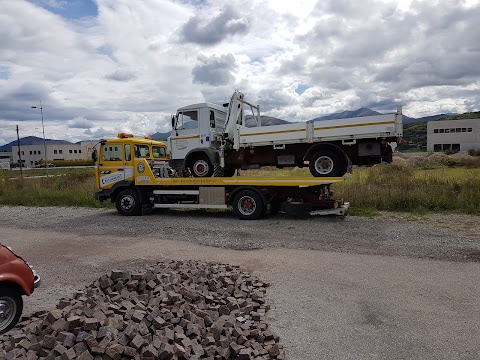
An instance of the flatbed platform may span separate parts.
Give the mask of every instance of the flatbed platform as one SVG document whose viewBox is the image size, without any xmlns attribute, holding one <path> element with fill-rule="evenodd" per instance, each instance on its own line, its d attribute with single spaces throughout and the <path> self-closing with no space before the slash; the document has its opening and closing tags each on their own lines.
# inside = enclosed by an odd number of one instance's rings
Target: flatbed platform
<svg viewBox="0 0 480 360">
<path fill-rule="evenodd" d="M 200 178 L 155 178 L 155 185 L 168 186 L 273 186 L 306 187 L 323 185 L 327 185 L 343 181 L 346 179 L 342 177 L 327 177 L 323 178 L 307 177 L 286 177 L 282 178 L 276 177 L 222 177 Z"/>
</svg>

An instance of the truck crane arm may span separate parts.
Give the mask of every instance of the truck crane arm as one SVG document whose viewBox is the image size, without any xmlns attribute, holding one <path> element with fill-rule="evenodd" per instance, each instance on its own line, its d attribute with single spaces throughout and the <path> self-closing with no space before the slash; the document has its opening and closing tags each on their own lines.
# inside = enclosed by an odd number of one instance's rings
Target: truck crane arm
<svg viewBox="0 0 480 360">
<path fill-rule="evenodd" d="M 223 136 L 225 140 L 233 141 L 232 137 L 237 125 L 241 126 L 245 126 L 245 114 L 243 110 L 243 103 L 249 106 L 256 121 L 257 126 L 261 126 L 260 119 L 260 109 L 259 105 L 254 105 L 250 103 L 244 99 L 244 94 L 236 90 L 235 90 L 228 105 L 228 107 L 225 125 L 223 131 Z"/>
</svg>

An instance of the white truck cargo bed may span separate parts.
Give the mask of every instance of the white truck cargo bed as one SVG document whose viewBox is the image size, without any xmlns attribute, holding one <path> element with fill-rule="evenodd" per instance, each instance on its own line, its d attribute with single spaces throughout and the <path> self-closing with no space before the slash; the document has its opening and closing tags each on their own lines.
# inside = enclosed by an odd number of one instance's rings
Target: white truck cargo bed
<svg viewBox="0 0 480 360">
<path fill-rule="evenodd" d="M 401 137 L 403 132 L 401 110 L 394 114 L 379 115 L 362 117 L 328 120 L 309 122 L 248 128 L 244 127 L 237 127 L 238 134 L 235 140 L 235 147 L 240 148 L 244 147 L 295 143 L 310 143 L 322 141 L 345 140 L 368 138 L 395 137 Z"/>
</svg>

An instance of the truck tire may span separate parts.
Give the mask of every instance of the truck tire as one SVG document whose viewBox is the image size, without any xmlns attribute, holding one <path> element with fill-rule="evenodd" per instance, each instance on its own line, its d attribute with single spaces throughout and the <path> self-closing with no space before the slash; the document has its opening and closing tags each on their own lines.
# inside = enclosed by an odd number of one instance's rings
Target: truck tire
<svg viewBox="0 0 480 360">
<path fill-rule="evenodd" d="M 23 309 L 23 301 L 21 295 L 18 290 L 10 286 L 0 286 L 0 335 L 5 333 L 14 327 L 17 323 L 21 316 Z"/>
<path fill-rule="evenodd" d="M 233 202 L 233 208 L 234 212 L 239 219 L 244 220 L 256 220 L 260 218 L 264 215 L 265 206 L 264 206 L 262 198 L 254 191 L 246 189 L 241 191 L 234 197 Z"/>
<path fill-rule="evenodd" d="M 142 205 L 141 214 L 142 216 L 147 215 L 152 215 L 153 213 L 153 208 L 151 204 L 147 203 L 143 204 Z"/>
<path fill-rule="evenodd" d="M 211 177 L 214 173 L 214 167 L 211 163 L 207 155 L 199 155 L 194 157 L 193 157 L 189 164 L 190 171 L 193 177 Z"/>
<path fill-rule="evenodd" d="M 382 161 L 388 163 L 392 163 L 393 159 L 393 152 L 392 148 L 390 144 L 386 144 L 382 149 Z"/>
<path fill-rule="evenodd" d="M 342 176 L 346 173 L 347 169 L 346 161 L 341 159 L 338 154 L 330 150 L 321 150 L 315 153 L 314 153 L 309 162 L 309 168 L 312 175 L 316 177 L 337 177 Z"/>
<path fill-rule="evenodd" d="M 117 210 L 121 215 L 126 216 L 136 216 L 141 215 L 142 207 L 139 196 L 137 192 L 131 189 L 125 189 L 118 194 L 116 198 L 116 206 Z"/>
</svg>

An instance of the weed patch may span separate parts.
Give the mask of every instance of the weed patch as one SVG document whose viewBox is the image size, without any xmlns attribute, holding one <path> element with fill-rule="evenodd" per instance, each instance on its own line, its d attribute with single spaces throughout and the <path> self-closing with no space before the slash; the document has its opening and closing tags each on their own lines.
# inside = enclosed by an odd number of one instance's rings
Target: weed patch
<svg viewBox="0 0 480 360">
<path fill-rule="evenodd" d="M 333 184 L 332 188 L 336 197 L 344 199 L 352 204 L 348 214 L 370 217 L 376 216 L 379 211 L 396 211 L 420 214 L 435 212 L 463 213 L 480 215 L 480 168 L 456 167 L 445 166 L 425 169 L 417 166 L 387 165 L 383 164 L 370 167 L 355 168 L 353 174 L 349 174 L 346 181 Z M 0 205 L 51 206 L 112 207 L 111 203 L 101 203 L 95 200 L 95 172 L 93 168 L 77 169 L 62 169 L 57 168 L 49 170 L 51 177 L 34 177 L 46 174 L 44 169 L 25 171 L 22 183 L 19 171 L 8 171 L 0 172 Z M 307 168 L 279 169 L 266 167 L 256 170 L 241 171 L 239 176 L 274 177 L 311 177 Z"/>
</svg>

